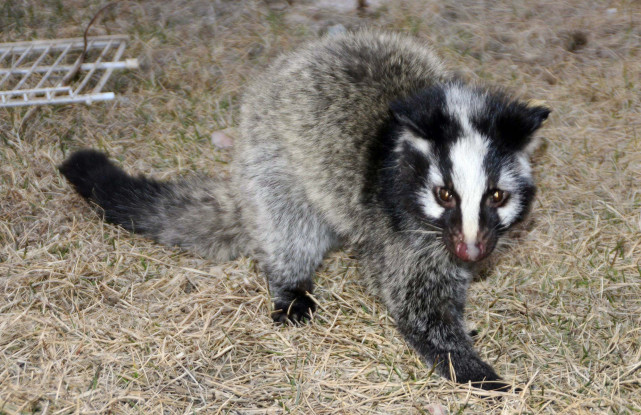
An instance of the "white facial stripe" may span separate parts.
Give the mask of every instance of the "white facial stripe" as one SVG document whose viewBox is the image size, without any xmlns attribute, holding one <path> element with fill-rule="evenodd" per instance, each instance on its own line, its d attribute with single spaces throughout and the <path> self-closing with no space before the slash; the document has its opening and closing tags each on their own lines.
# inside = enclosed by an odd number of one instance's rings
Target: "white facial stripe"
<svg viewBox="0 0 641 415">
<path fill-rule="evenodd" d="M 510 197 L 505 205 L 501 207 L 497 210 L 501 224 L 505 226 L 512 224 L 518 215 L 522 208 L 522 200 L 517 191 L 520 186 L 519 179 L 524 179 L 531 182 L 531 168 L 526 154 L 519 154 L 516 159 L 516 163 L 505 167 L 500 173 L 498 184 L 499 188 L 510 193 Z"/>
<path fill-rule="evenodd" d="M 519 168 L 519 172 L 518 170 L 519 175 L 528 179 L 528 181 L 531 181 L 531 172 L 532 170 L 530 165 L 529 158 L 526 154 L 522 153 L 517 156 L 517 159 Z"/>
<path fill-rule="evenodd" d="M 419 200 L 421 204 L 426 215 L 435 219 L 439 218 L 443 213 L 445 209 L 438 203 L 431 189 L 426 188 L 421 192 L 419 196 Z"/>
<path fill-rule="evenodd" d="M 431 152 L 428 157 L 430 162 L 428 182 L 429 186 L 422 191 L 419 197 L 421 203 L 426 214 L 427 215 L 436 219 L 440 217 L 445 210 L 437 201 L 432 188 L 439 186 L 444 186 L 444 180 L 441 172 L 438 167 L 436 159 Z"/>
<path fill-rule="evenodd" d="M 465 242 L 469 244 L 476 242 L 479 228 L 480 210 L 481 201 L 485 192 L 487 178 L 483 163 L 485 157 L 488 151 L 488 142 L 480 134 L 470 131 L 460 139 L 450 148 L 450 159 L 452 163 L 452 180 L 454 188 L 461 199 L 460 204 L 462 219 L 462 229 Z"/>
<path fill-rule="evenodd" d="M 429 142 L 423 138 L 419 137 L 407 129 L 405 129 L 401 134 L 396 151 L 401 151 L 403 143 L 409 143 L 416 149 L 427 156 L 431 155 L 431 146 Z"/>
<path fill-rule="evenodd" d="M 402 151 L 402 147 L 405 143 L 409 143 L 412 147 L 424 154 L 430 160 L 429 177 L 429 183 L 440 183 L 441 186 L 443 182 L 442 176 L 435 164 L 435 160 L 432 153 L 431 144 L 426 140 L 416 135 L 412 132 L 406 129 L 401 133 L 397 148 L 394 150 L 398 152 Z M 426 215 L 435 219 L 440 218 L 445 209 L 437 202 L 431 188 L 424 188 L 419 194 L 419 201 Z"/>
<path fill-rule="evenodd" d="M 508 201 L 505 205 L 501 207 L 497 210 L 501 225 L 508 226 L 513 223 L 521 209 L 521 201 L 519 195 L 512 195 Z"/>
<path fill-rule="evenodd" d="M 429 182 L 433 186 L 440 186 L 440 187 L 444 186 L 444 180 L 442 174 L 438 168 L 435 161 L 431 160 L 430 159 Z"/>
<path fill-rule="evenodd" d="M 471 133 L 472 129 L 470 121 L 470 116 L 477 112 L 481 104 L 481 98 L 468 89 L 462 87 L 455 85 L 446 91 L 446 100 L 448 111 L 453 117 L 457 118 L 461 125 L 465 134 Z"/>
<path fill-rule="evenodd" d="M 443 186 L 443 179 L 441 173 L 436 165 L 435 158 L 432 152 L 432 147 L 430 142 L 406 129 L 400 134 L 398 145 L 395 151 L 399 152 L 402 151 L 402 147 L 405 143 L 409 143 L 412 147 L 419 151 L 427 157 L 430 164 L 428 181 L 432 185 L 421 190 L 419 194 L 419 203 L 421 204 L 426 215 L 435 219 L 439 218 L 445 210 L 436 200 L 432 190 L 432 186 Z"/>
<path fill-rule="evenodd" d="M 501 169 L 500 176 L 498 182 L 498 188 L 505 191 L 512 192 L 518 187 L 518 179 L 516 174 L 513 170 L 508 167 Z"/>
<path fill-rule="evenodd" d="M 501 224 L 507 226 L 512 223 L 518 214 L 521 204 L 519 195 L 514 193 L 518 185 L 516 173 L 508 168 L 501 171 L 498 183 L 499 188 L 510 193 L 510 197 L 505 205 L 504 205 L 497 210 Z"/>
<path fill-rule="evenodd" d="M 450 148 L 450 159 L 452 163 L 452 178 L 454 189 L 461 199 L 460 204 L 462 219 L 462 229 L 464 240 L 470 247 L 476 244 L 479 228 L 481 202 L 486 189 L 487 176 L 483 163 L 489 147 L 489 142 L 473 129 L 470 119 L 479 109 L 482 103 L 480 97 L 468 89 L 455 85 L 447 91 L 446 100 L 449 114 L 457 119 L 462 129 L 462 137 Z"/>
</svg>

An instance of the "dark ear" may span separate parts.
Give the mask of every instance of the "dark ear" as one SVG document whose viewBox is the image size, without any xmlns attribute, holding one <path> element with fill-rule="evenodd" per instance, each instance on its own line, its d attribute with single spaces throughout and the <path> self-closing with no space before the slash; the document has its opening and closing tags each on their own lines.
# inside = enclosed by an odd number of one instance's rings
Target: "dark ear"
<svg viewBox="0 0 641 415">
<path fill-rule="evenodd" d="M 390 104 L 390 112 L 398 124 L 408 128 L 416 134 L 425 137 L 425 132 L 419 125 L 421 121 L 418 116 L 417 112 L 411 103 L 407 101 L 397 101 Z"/>
<path fill-rule="evenodd" d="M 551 111 L 549 107 L 536 103 L 527 104 L 522 102 L 511 102 L 500 109 L 495 120 L 495 124 L 496 132 L 503 145 L 507 148 L 514 151 L 524 150 L 530 153 L 536 146 L 531 146 L 533 133 L 540 128 L 543 123 L 547 118 Z"/>
<path fill-rule="evenodd" d="M 395 121 L 400 125 L 409 129 L 420 137 L 434 142 L 438 142 L 443 140 L 450 136 L 455 138 L 456 123 L 445 111 L 445 94 L 442 86 L 437 85 L 423 90 L 412 96 L 401 100 L 396 101 L 390 104 L 390 111 Z"/>
</svg>

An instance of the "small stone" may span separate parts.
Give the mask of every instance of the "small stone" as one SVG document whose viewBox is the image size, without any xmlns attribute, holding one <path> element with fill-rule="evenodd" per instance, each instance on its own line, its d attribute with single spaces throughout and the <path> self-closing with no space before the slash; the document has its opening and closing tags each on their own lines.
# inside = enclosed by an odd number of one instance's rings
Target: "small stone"
<svg viewBox="0 0 641 415">
<path fill-rule="evenodd" d="M 216 131 L 211 134 L 211 141 L 214 146 L 220 149 L 227 149 L 233 147 L 233 138 L 228 135 L 222 131 Z"/>
<path fill-rule="evenodd" d="M 427 409 L 430 414 L 435 415 L 448 415 L 448 411 L 447 410 L 443 405 L 437 403 L 433 403 L 428 405 L 426 409 Z"/>
<path fill-rule="evenodd" d="M 346 32 L 346 29 L 344 25 L 340 24 L 334 24 L 336 25 L 329 26 L 327 29 L 327 35 L 332 36 L 340 34 Z"/>
</svg>

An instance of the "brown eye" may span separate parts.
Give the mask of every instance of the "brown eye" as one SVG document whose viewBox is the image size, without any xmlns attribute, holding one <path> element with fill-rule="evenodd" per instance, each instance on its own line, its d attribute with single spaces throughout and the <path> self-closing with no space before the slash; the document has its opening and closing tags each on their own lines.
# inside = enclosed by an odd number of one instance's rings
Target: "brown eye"
<svg viewBox="0 0 641 415">
<path fill-rule="evenodd" d="M 499 207 L 504 204 L 507 199 L 508 195 L 508 193 L 499 189 L 496 189 L 491 192 L 490 200 L 492 204 L 498 207 Z"/>
<path fill-rule="evenodd" d="M 452 191 L 446 188 L 441 187 L 437 187 L 439 188 L 436 188 L 436 193 L 439 200 L 444 204 L 452 204 L 454 200 Z"/>
</svg>

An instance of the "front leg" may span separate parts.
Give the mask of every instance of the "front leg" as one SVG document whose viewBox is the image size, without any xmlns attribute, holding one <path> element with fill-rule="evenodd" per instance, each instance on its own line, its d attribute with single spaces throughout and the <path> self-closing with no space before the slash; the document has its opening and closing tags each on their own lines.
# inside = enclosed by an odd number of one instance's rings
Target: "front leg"
<svg viewBox="0 0 641 415">
<path fill-rule="evenodd" d="M 429 294 L 423 289 L 416 292 L 406 291 L 403 304 L 396 305 L 394 314 L 399 331 L 413 348 L 418 351 L 427 363 L 433 365 L 435 369 L 441 376 L 459 383 L 466 383 L 470 382 L 472 386 L 487 390 L 509 390 L 510 386 L 502 381 L 490 365 L 482 360 L 474 349 L 470 338 L 464 326 L 462 317 L 456 310 L 455 299 L 439 298 Z M 431 293 L 438 292 L 437 288 Z"/>
<path fill-rule="evenodd" d="M 430 256 L 426 257 L 418 253 L 412 254 L 411 250 L 400 251 L 389 247 L 382 247 L 378 249 L 361 250 L 361 262 L 365 272 L 375 279 L 381 295 L 395 320 L 399 330 L 409 344 L 418 352 L 428 365 L 432 365 L 441 376 L 459 383 L 469 383 L 480 389 L 507 391 L 511 386 L 503 382 L 490 365 L 482 360 L 474 349 L 471 339 L 464 325 L 463 312 L 469 280 L 467 272 L 456 265 L 437 262 Z"/>
</svg>

